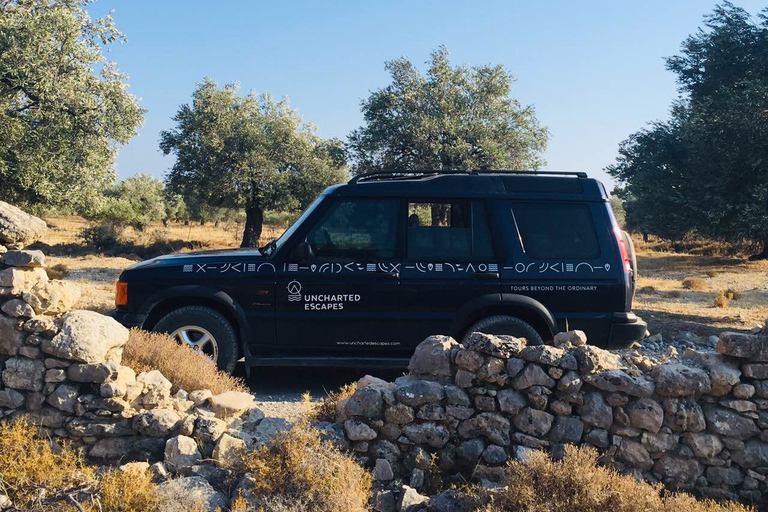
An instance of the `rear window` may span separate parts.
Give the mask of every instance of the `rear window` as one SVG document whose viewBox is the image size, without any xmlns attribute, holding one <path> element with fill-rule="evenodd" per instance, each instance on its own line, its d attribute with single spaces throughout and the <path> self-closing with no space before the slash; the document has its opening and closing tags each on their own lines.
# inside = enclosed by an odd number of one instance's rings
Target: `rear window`
<svg viewBox="0 0 768 512">
<path fill-rule="evenodd" d="M 589 206 L 584 204 L 554 203 L 539 202 L 537 203 L 518 203 L 513 205 L 513 212 L 525 254 L 533 259 L 593 259 L 600 257 L 600 249 L 593 220 Z"/>
</svg>

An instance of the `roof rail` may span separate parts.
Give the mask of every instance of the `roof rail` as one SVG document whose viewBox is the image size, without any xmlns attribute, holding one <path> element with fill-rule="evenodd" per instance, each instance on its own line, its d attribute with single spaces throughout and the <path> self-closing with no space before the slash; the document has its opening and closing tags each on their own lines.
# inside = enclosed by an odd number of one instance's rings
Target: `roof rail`
<svg viewBox="0 0 768 512">
<path fill-rule="evenodd" d="M 514 175 L 559 176 L 572 176 L 580 178 L 588 178 L 587 174 L 583 172 L 553 171 L 517 170 L 433 170 L 417 171 L 406 170 L 402 171 L 381 171 L 361 174 L 354 177 L 347 184 L 356 184 L 362 181 L 371 181 L 379 179 L 414 179 L 437 175 Z"/>
</svg>

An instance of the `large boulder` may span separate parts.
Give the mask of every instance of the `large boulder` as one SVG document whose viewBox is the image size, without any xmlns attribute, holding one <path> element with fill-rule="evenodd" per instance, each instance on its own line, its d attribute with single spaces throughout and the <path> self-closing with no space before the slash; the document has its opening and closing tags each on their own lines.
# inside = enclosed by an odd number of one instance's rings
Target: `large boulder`
<svg viewBox="0 0 768 512">
<path fill-rule="evenodd" d="M 8 266 L 17 267 L 38 267 L 45 266 L 45 256 L 42 251 L 36 250 L 11 250 L 2 255 L 0 262 Z"/>
<path fill-rule="evenodd" d="M 24 268 L 10 267 L 0 271 L 0 288 L 6 293 L 15 296 L 20 295 L 25 291 L 30 290 L 48 281 L 48 276 L 43 268 Z"/>
<path fill-rule="evenodd" d="M 458 343 L 452 338 L 448 336 L 435 335 L 427 338 L 418 345 L 410 361 L 408 369 L 412 374 L 420 377 L 438 379 L 448 380 L 452 377 L 451 370 L 451 349 L 458 347 Z"/>
<path fill-rule="evenodd" d="M 112 318 L 91 311 L 77 310 L 64 315 L 60 332 L 51 340 L 43 340 L 41 347 L 43 351 L 56 357 L 88 363 L 97 363 L 109 360 L 119 363 L 122 357 L 122 348 L 128 340 L 129 334 L 128 330 Z"/>
<path fill-rule="evenodd" d="M 22 292 L 22 298 L 33 307 L 37 314 L 44 314 L 55 315 L 67 312 L 72 309 L 79 300 L 81 296 L 81 291 L 78 285 L 74 283 L 57 280 L 39 283 L 36 287 L 29 291 Z"/>
<path fill-rule="evenodd" d="M 47 231 L 47 226 L 45 222 L 37 217 L 30 215 L 18 208 L 6 202 L 0 201 L 0 244 L 5 245 L 11 248 L 20 248 L 31 243 L 42 239 Z"/>
</svg>

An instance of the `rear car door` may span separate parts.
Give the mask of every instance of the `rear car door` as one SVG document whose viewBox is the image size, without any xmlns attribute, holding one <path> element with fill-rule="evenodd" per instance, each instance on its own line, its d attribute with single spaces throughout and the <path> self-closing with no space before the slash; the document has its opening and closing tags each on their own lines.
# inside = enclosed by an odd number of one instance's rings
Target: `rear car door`
<svg viewBox="0 0 768 512">
<path fill-rule="evenodd" d="M 591 343 L 603 345 L 608 336 L 613 311 L 623 311 L 626 294 L 621 261 L 613 237 L 612 230 L 605 203 L 539 200 L 533 201 L 514 200 L 495 202 L 501 216 L 507 220 L 502 222 L 510 232 L 504 237 L 508 244 L 501 270 L 502 295 L 508 293 L 528 296 L 539 301 L 553 313 L 560 330 L 577 329 L 585 331 Z"/>
<path fill-rule="evenodd" d="M 336 198 L 308 230 L 304 239 L 312 248 L 314 255 L 303 261 L 286 261 L 278 271 L 277 294 L 277 337 L 280 348 L 301 347 L 308 350 L 317 350 L 323 354 L 342 354 L 355 353 L 388 356 L 400 346 L 400 329 L 397 321 L 400 312 L 399 291 L 399 274 L 400 262 L 397 255 L 400 203 L 399 199 L 359 198 Z"/>
<path fill-rule="evenodd" d="M 451 324 L 460 308 L 473 299 L 492 294 L 498 298 L 500 289 L 499 268 L 492 244 L 485 205 L 482 200 L 460 199 L 425 199 L 421 200 L 409 200 L 405 206 L 406 226 L 405 254 L 403 259 L 401 277 L 404 341 L 413 348 L 426 337 L 435 334 L 450 334 Z"/>
</svg>

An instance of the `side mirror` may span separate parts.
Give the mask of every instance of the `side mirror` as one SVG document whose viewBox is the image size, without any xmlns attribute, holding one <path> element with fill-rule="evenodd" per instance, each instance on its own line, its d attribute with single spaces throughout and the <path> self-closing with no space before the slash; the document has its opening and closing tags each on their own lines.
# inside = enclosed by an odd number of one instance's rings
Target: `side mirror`
<svg viewBox="0 0 768 512">
<path fill-rule="evenodd" d="M 314 250 L 311 244 L 306 241 L 303 241 L 297 245 L 293 251 L 293 259 L 300 262 L 315 258 Z"/>
</svg>

